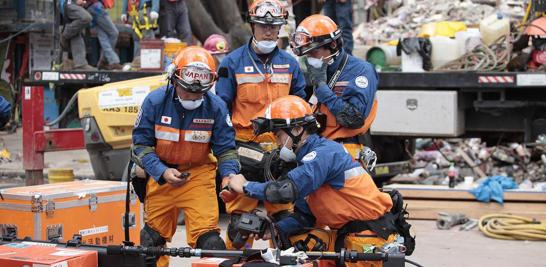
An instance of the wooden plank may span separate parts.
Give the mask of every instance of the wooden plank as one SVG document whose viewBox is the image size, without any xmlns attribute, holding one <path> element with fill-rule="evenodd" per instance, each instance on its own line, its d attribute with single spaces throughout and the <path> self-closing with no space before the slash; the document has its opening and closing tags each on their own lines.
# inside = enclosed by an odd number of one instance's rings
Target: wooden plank
<svg viewBox="0 0 546 267">
<path fill-rule="evenodd" d="M 454 189 L 447 186 L 423 185 L 392 184 L 384 187 L 385 188 L 394 188 L 401 192 L 405 200 L 406 199 L 434 199 L 457 200 L 477 200 L 467 189 Z M 509 190 L 504 192 L 504 202 L 510 202 L 514 201 L 523 202 L 537 202 L 546 203 L 546 192 L 534 191 L 529 191 Z"/>
<path fill-rule="evenodd" d="M 485 203 L 473 201 L 444 201 L 418 200 L 410 199 L 404 201 L 407 205 L 410 219 L 426 219 L 435 220 L 438 216 L 438 212 L 458 213 L 462 213 L 469 217 L 478 219 L 482 216 L 494 213 L 506 213 L 526 217 L 535 218 L 539 220 L 546 221 L 546 204 L 540 203 L 505 203 L 502 206 L 497 203 Z"/>
</svg>

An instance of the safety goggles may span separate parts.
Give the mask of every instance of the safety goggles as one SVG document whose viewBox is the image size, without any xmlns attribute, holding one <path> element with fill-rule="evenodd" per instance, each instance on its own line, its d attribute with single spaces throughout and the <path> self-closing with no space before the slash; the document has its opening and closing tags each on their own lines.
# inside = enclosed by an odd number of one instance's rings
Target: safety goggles
<svg viewBox="0 0 546 267">
<path fill-rule="evenodd" d="M 314 37 L 303 31 L 297 31 L 292 34 L 290 40 L 290 45 L 295 55 L 301 56 L 306 54 L 312 50 L 334 41 L 341 36 L 341 30 L 337 30 L 331 34 L 327 35 L 317 36 Z"/>
<path fill-rule="evenodd" d="M 210 89 L 214 83 L 216 79 L 216 73 L 205 67 L 201 66 L 190 65 L 182 68 L 175 71 L 175 82 L 179 85 L 185 90 L 193 93 L 204 92 Z"/>
<path fill-rule="evenodd" d="M 281 25 L 286 24 L 287 13 L 284 8 L 276 6 L 271 2 L 265 2 L 256 8 L 256 9 L 249 11 L 250 22 L 265 24 L 276 25 Z"/>
</svg>

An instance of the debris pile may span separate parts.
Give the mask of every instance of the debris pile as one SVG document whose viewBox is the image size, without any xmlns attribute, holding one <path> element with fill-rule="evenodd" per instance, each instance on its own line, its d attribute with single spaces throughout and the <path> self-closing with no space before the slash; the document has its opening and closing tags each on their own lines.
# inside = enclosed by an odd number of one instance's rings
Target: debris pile
<svg viewBox="0 0 546 267">
<path fill-rule="evenodd" d="M 414 173 L 401 175 L 392 179 L 393 182 L 406 182 L 433 185 L 448 185 L 450 176 L 455 176 L 455 188 L 461 188 L 470 189 L 475 186 L 478 179 L 494 176 L 512 177 L 520 189 L 546 191 L 546 135 L 541 135 L 535 143 L 527 144 L 512 143 L 489 146 L 479 138 L 461 139 L 416 139 L 416 151 L 413 159 L 415 167 Z"/>
<path fill-rule="evenodd" d="M 374 21 L 360 24 L 355 30 L 353 34 L 357 43 L 368 45 L 374 45 L 402 38 L 413 37 L 417 36 L 421 26 L 428 23 L 444 21 L 462 21 L 468 26 L 477 26 L 484 17 L 493 13 L 496 9 L 492 5 L 478 3 L 481 1 L 472 1 L 468 0 L 458 1 L 430 0 L 414 0 L 402 5 L 389 16 L 379 18 Z M 510 16 L 521 16 L 524 14 L 522 1 L 511 1 L 511 3 L 501 5 L 500 10 L 503 14 Z"/>
</svg>

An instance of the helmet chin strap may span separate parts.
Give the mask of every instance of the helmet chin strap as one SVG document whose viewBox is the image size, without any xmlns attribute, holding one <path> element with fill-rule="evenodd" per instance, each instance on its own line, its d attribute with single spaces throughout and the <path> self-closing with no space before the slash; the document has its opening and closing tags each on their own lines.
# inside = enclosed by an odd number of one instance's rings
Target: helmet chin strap
<svg viewBox="0 0 546 267">
<path fill-rule="evenodd" d="M 301 133 L 298 135 L 297 136 L 293 135 L 291 131 L 294 128 L 287 129 L 289 128 L 285 128 L 281 129 L 292 139 L 292 146 L 291 148 L 295 153 L 297 146 L 301 140 L 302 137 L 304 132 L 305 132 L 305 129 L 303 129 Z"/>
</svg>

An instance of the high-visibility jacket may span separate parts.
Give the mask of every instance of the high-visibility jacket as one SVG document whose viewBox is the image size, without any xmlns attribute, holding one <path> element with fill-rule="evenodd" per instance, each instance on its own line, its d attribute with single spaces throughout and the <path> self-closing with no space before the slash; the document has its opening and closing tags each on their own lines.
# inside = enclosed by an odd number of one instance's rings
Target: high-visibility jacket
<svg viewBox="0 0 546 267">
<path fill-rule="evenodd" d="M 187 110 L 182 107 L 174 90 L 171 85 L 170 93 L 166 96 L 166 87 L 160 88 L 150 93 L 145 99 L 138 114 L 133 133 L 133 152 L 146 170 L 156 181 L 160 181 L 161 176 L 170 164 L 181 170 L 185 170 L 205 164 L 215 164 L 215 159 L 209 155 L 212 147 L 213 154 L 219 159 L 218 168 L 222 176 L 239 173 L 239 164 L 236 158 L 234 135 L 234 131 L 226 105 L 219 97 L 209 92 L 204 95 L 204 100 L 201 106 L 194 110 Z M 235 156 L 224 161 L 222 156 L 230 153 Z"/>
<path fill-rule="evenodd" d="M 338 229 L 349 222 L 357 220 L 365 221 L 378 219 L 392 208 L 392 200 L 388 194 L 380 192 L 370 176 L 344 149 L 341 144 L 316 135 L 310 135 L 302 146 L 296 152 L 298 167 L 288 172 L 287 177 L 297 186 L 298 198 L 295 202 L 295 212 L 302 216 L 290 216 L 278 222 L 277 226 L 282 233 L 288 235 L 294 234 L 305 227 L 312 227 L 316 225 L 327 226 L 333 229 Z M 265 189 L 269 183 L 249 182 L 245 188 L 248 196 L 262 200 L 265 199 Z M 297 219 L 295 218 L 312 218 L 307 220 Z"/>
<path fill-rule="evenodd" d="M 297 61 L 290 55 L 284 51 L 277 48 L 270 54 L 266 62 L 262 62 L 251 46 L 251 42 L 229 53 L 222 61 L 218 69 L 219 79 L 216 84 L 216 94 L 226 102 L 231 112 L 237 140 L 249 141 L 254 138 L 250 120 L 260 116 L 264 116 L 265 108 L 274 100 L 282 96 L 291 94 L 305 98 L 305 83 L 304 76 Z M 271 137 L 266 141 L 274 142 Z"/>
</svg>

